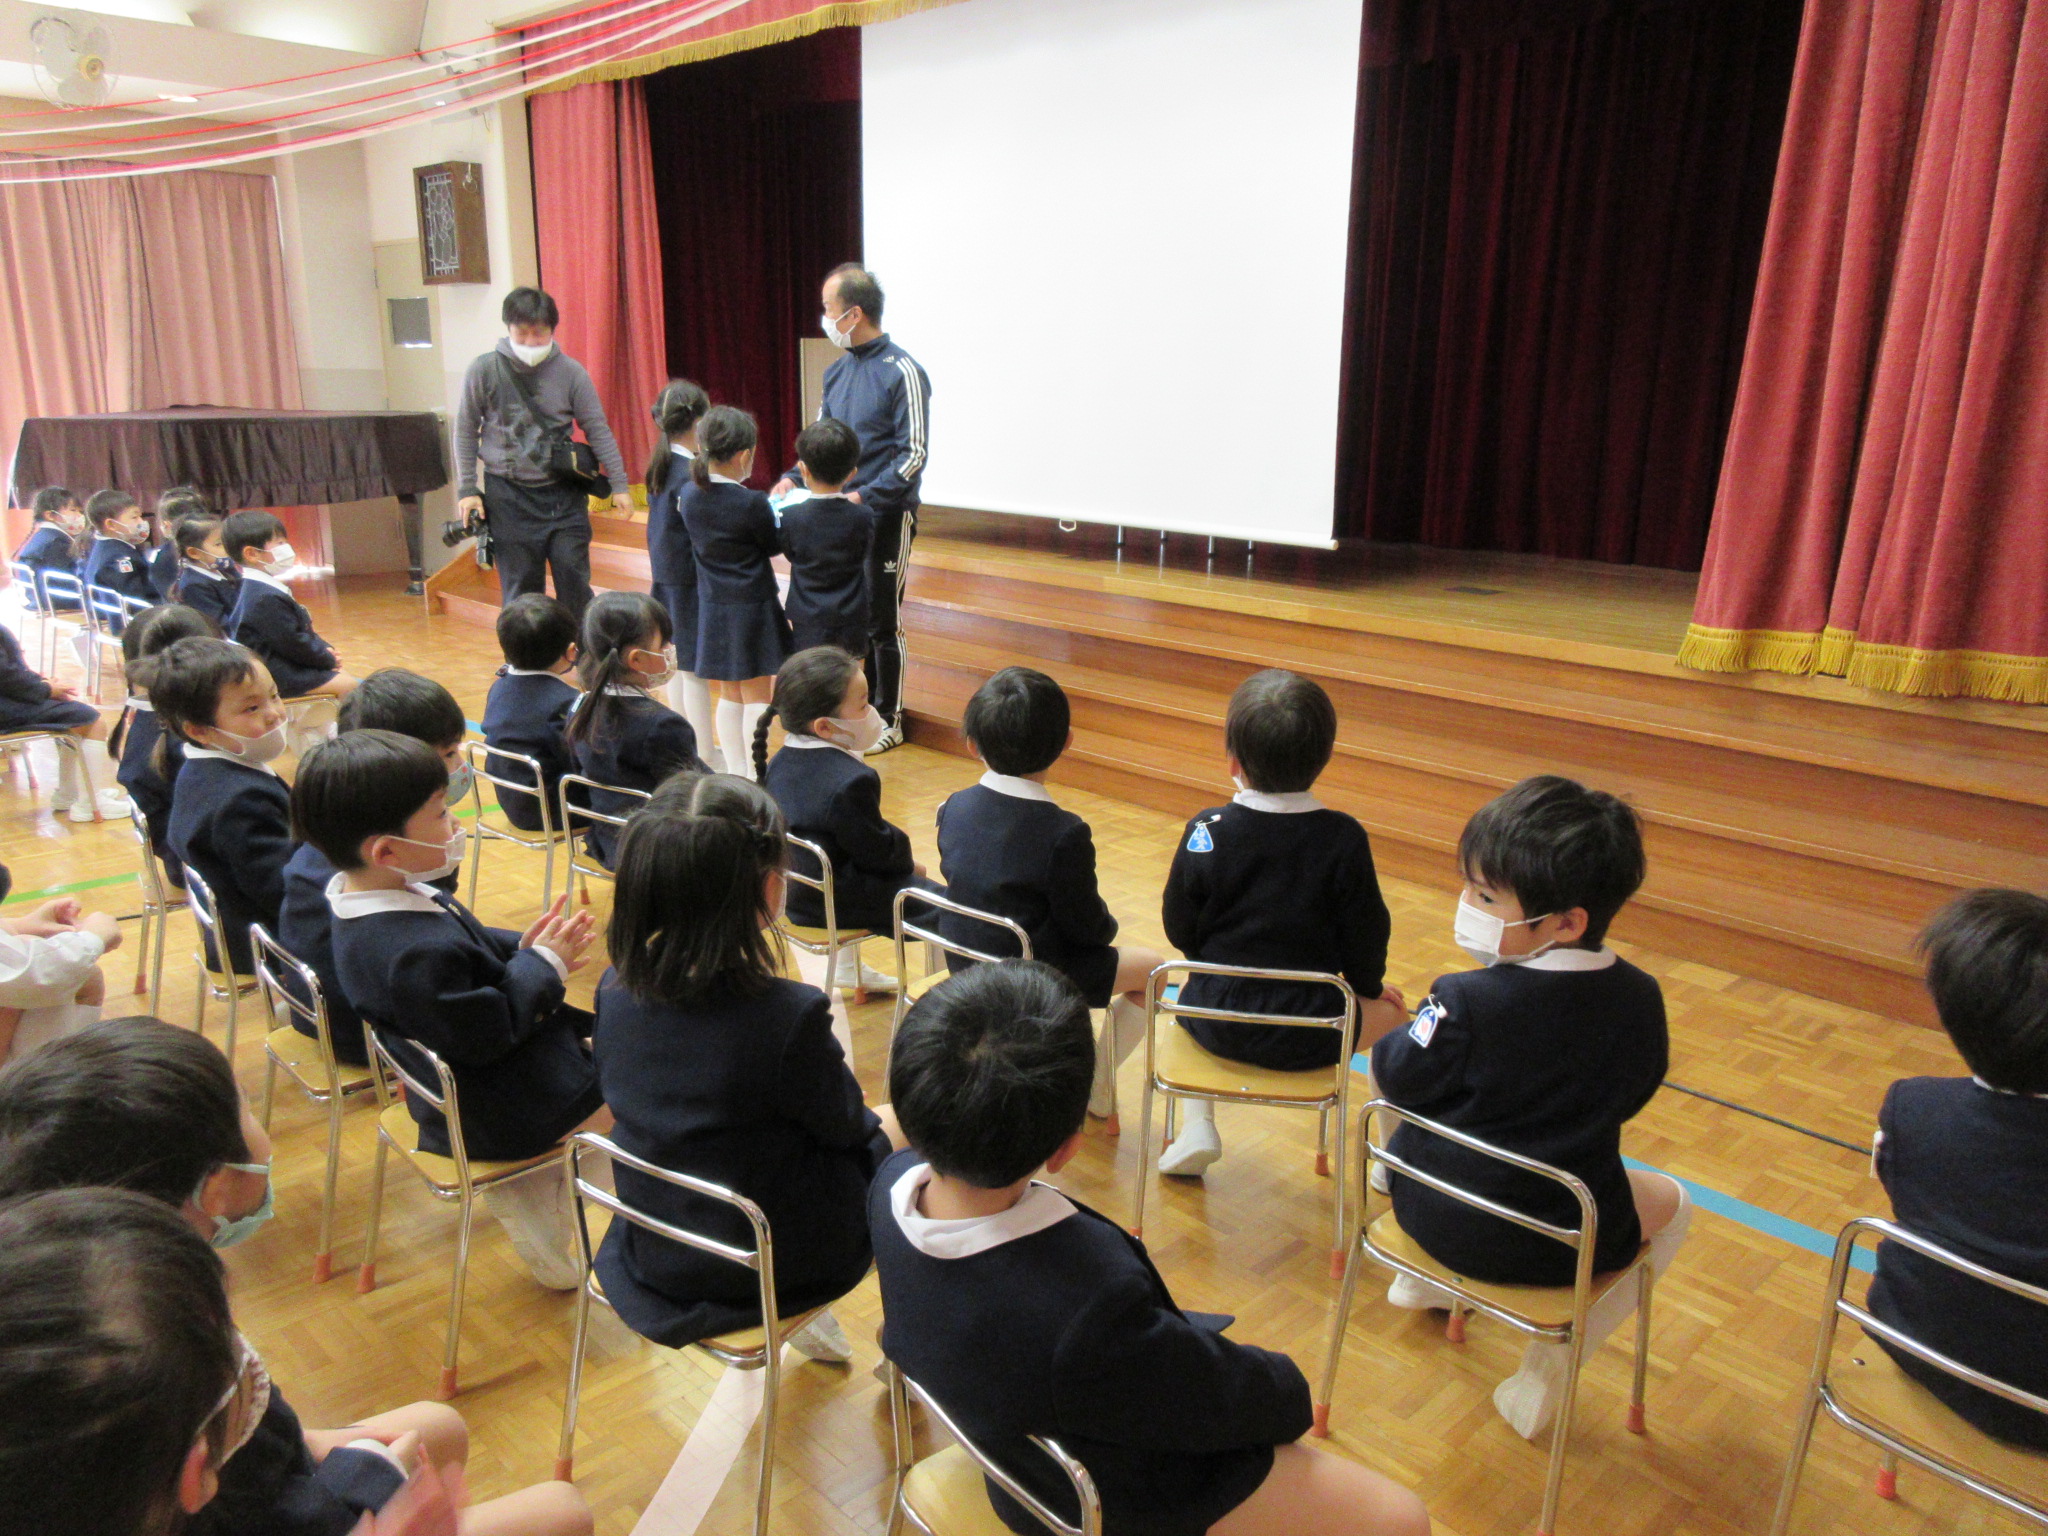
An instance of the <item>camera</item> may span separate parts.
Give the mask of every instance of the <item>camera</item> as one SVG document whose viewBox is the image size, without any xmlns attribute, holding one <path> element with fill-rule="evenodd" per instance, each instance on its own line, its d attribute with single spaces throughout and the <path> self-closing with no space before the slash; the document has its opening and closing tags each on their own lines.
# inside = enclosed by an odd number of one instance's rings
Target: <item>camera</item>
<svg viewBox="0 0 2048 1536">
<path fill-rule="evenodd" d="M 477 537 L 482 533 L 484 520 L 481 514 L 467 514 L 444 522 L 439 536 L 444 546 L 453 548 L 467 539 Z"/>
</svg>

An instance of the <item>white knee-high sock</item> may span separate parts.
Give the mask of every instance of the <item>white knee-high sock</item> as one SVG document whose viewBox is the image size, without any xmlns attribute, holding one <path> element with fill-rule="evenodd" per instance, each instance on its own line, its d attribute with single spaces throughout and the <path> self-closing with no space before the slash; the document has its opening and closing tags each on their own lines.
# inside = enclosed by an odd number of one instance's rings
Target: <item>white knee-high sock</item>
<svg viewBox="0 0 2048 1536">
<path fill-rule="evenodd" d="M 741 702 L 737 700 L 719 699 L 715 712 L 715 731 L 717 747 L 721 760 L 711 764 L 716 771 L 745 776 L 750 744 L 742 742 L 743 723 Z"/>
<path fill-rule="evenodd" d="M 666 686 L 669 705 L 687 719 L 697 739 L 699 755 L 717 771 L 720 755 L 715 741 L 715 720 L 712 700 L 708 684 L 692 673 L 679 670 Z"/>
<path fill-rule="evenodd" d="M 743 771 L 747 777 L 753 778 L 757 776 L 753 754 L 753 746 L 759 725 L 770 707 L 764 703 L 748 703 L 743 705 L 743 738 L 746 745 L 746 765 Z"/>
<path fill-rule="evenodd" d="M 83 760 L 81 765 L 85 778 L 85 784 L 80 791 L 96 793 L 118 788 L 114 768 L 103 740 L 80 738 L 80 748 Z"/>
<path fill-rule="evenodd" d="M 69 805 L 80 793 L 79 778 L 79 752 L 61 742 L 55 742 L 54 747 L 58 778 L 53 803 L 59 808 Z"/>
</svg>

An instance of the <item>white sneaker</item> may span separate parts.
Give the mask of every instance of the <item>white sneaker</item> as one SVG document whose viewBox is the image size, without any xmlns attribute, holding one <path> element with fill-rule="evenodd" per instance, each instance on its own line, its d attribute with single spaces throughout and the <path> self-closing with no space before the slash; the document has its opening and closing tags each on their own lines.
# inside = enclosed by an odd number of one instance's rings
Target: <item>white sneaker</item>
<svg viewBox="0 0 2048 1536">
<path fill-rule="evenodd" d="M 99 818 L 110 820 L 124 820 L 130 815 L 131 803 L 127 795 L 117 787 L 99 790 L 97 797 Z M 80 793 L 65 807 L 59 807 L 53 801 L 53 809 L 64 809 L 69 820 L 75 823 L 86 823 L 95 820 L 94 801 Z"/>
<path fill-rule="evenodd" d="M 1390 1305 L 1407 1310 L 1449 1310 L 1455 1299 L 1450 1292 L 1439 1286 L 1403 1273 L 1397 1273 L 1388 1288 L 1386 1298 Z"/>
<path fill-rule="evenodd" d="M 1191 1118 L 1185 1124 L 1173 1143 L 1160 1157 L 1158 1165 L 1160 1174 L 1178 1177 L 1198 1178 L 1222 1156 L 1222 1145 L 1213 1120 L 1195 1120 Z"/>
<path fill-rule="evenodd" d="M 874 970 L 863 962 L 858 962 L 858 986 L 870 992 L 895 993 L 899 984 L 896 977 Z M 848 957 L 844 956 L 835 963 L 834 984 L 845 990 L 851 990 L 857 985 L 852 976 L 854 964 Z"/>
<path fill-rule="evenodd" d="M 1383 1195 L 1391 1195 L 1391 1171 L 1384 1162 L 1372 1160 L 1368 1180 L 1372 1190 Z"/>
<path fill-rule="evenodd" d="M 873 745 L 869 747 L 863 755 L 879 755 L 903 744 L 905 739 L 900 724 L 887 727 Z"/>
<path fill-rule="evenodd" d="M 844 1331 L 830 1309 L 819 1312 L 799 1330 L 788 1336 L 786 1342 L 800 1354 L 812 1360 L 830 1363 L 845 1363 L 851 1359 L 852 1350 Z"/>
<path fill-rule="evenodd" d="M 1497 1410 L 1517 1435 L 1533 1441 L 1550 1427 L 1562 1398 L 1569 1351 L 1567 1346 L 1537 1340 L 1526 1347 L 1521 1367 L 1515 1374 L 1498 1384 L 1492 1397 Z"/>
</svg>

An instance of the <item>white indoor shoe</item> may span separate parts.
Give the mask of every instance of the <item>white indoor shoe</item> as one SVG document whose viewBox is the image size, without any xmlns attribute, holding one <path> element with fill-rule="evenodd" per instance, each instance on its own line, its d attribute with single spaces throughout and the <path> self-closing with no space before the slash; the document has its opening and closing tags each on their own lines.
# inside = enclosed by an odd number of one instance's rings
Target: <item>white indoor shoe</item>
<svg viewBox="0 0 2048 1536">
<path fill-rule="evenodd" d="M 124 820 L 130 815 L 131 803 L 127 795 L 118 786 L 99 790 L 97 797 L 87 797 L 82 792 L 61 803 L 53 798 L 52 811 L 64 811 L 70 821 L 76 823 L 87 823 L 95 820 L 94 799 L 97 799 L 99 817 L 108 820 Z"/>
<path fill-rule="evenodd" d="M 851 1359 L 852 1349 L 842 1327 L 828 1308 L 819 1312 L 799 1330 L 788 1336 L 786 1341 L 792 1349 L 809 1359 L 829 1363 L 845 1363 Z"/>
<path fill-rule="evenodd" d="M 484 1205 L 503 1227 L 516 1253 L 538 1285 L 550 1290 L 565 1291 L 575 1290 L 582 1282 L 581 1260 L 571 1256 L 570 1245 L 574 1242 L 573 1217 L 569 1214 L 567 1194 L 559 1178 L 541 1177 L 515 1180 L 483 1191 Z"/>
<path fill-rule="evenodd" d="M 852 951 L 843 951 L 835 964 L 833 980 L 827 985 L 835 985 L 846 990 L 852 990 L 857 986 L 869 992 L 894 993 L 898 988 L 898 978 L 871 968 Z"/>
<path fill-rule="evenodd" d="M 1539 1341 L 1527 1345 L 1520 1370 L 1497 1385 L 1492 1398 L 1498 1412 L 1516 1433 L 1526 1439 L 1535 1440 L 1551 1426 L 1563 1395 L 1569 1352 L 1568 1346 Z"/>
<path fill-rule="evenodd" d="M 1178 1177 L 1198 1178 L 1222 1156 L 1222 1144 L 1213 1119 L 1197 1119 L 1189 1117 L 1175 1140 L 1160 1157 L 1158 1167 L 1161 1174 Z"/>
<path fill-rule="evenodd" d="M 903 744 L 905 739 L 900 725 L 887 727 L 863 755 L 879 755 Z"/>
<path fill-rule="evenodd" d="M 1397 1273 L 1388 1288 L 1386 1299 L 1393 1306 L 1407 1310 L 1449 1310 L 1455 1299 L 1450 1292 L 1441 1287 L 1404 1273 Z"/>
</svg>

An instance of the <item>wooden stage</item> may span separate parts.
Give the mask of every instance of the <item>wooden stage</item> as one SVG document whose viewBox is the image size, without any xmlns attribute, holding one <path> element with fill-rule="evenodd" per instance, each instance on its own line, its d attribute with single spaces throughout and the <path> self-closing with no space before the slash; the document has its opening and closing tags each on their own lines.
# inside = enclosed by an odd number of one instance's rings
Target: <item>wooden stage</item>
<svg viewBox="0 0 2048 1536">
<path fill-rule="evenodd" d="M 1629 797 L 1647 820 L 1651 877 L 1616 931 L 1665 952 L 1894 1017 L 1932 1023 L 1911 945 L 1926 917 L 1955 891 L 1990 883 L 2048 890 L 2048 711 L 1976 701 L 1921 700 L 1873 693 L 1834 679 L 1697 673 L 1675 665 L 1696 582 L 1686 573 L 1526 557 L 1354 545 L 1330 552 L 1271 546 L 1245 544 L 1131 530 L 1120 553 L 1107 527 L 1064 532 L 1043 521 L 929 507 L 915 548 L 904 620 L 911 658 L 908 695 L 912 739 L 947 751 L 965 751 L 956 727 L 967 697 L 994 669 L 1018 662 L 1058 676 L 1075 704 L 1075 745 L 1050 779 L 1183 816 L 1227 797 L 1220 732 L 1228 694 L 1250 671 L 1277 664 L 1313 675 L 1334 694 L 1342 721 L 1338 754 L 1320 792 L 1367 825 L 1385 871 L 1439 887 L 1455 885 L 1454 845 L 1465 818 L 1500 789 L 1533 772 L 1562 772 Z M 598 517 L 593 572 L 601 586 L 647 586 L 644 530 L 636 520 Z M 495 614 L 495 579 L 461 559 L 429 584 L 444 611 L 487 623 Z"/>
</svg>

